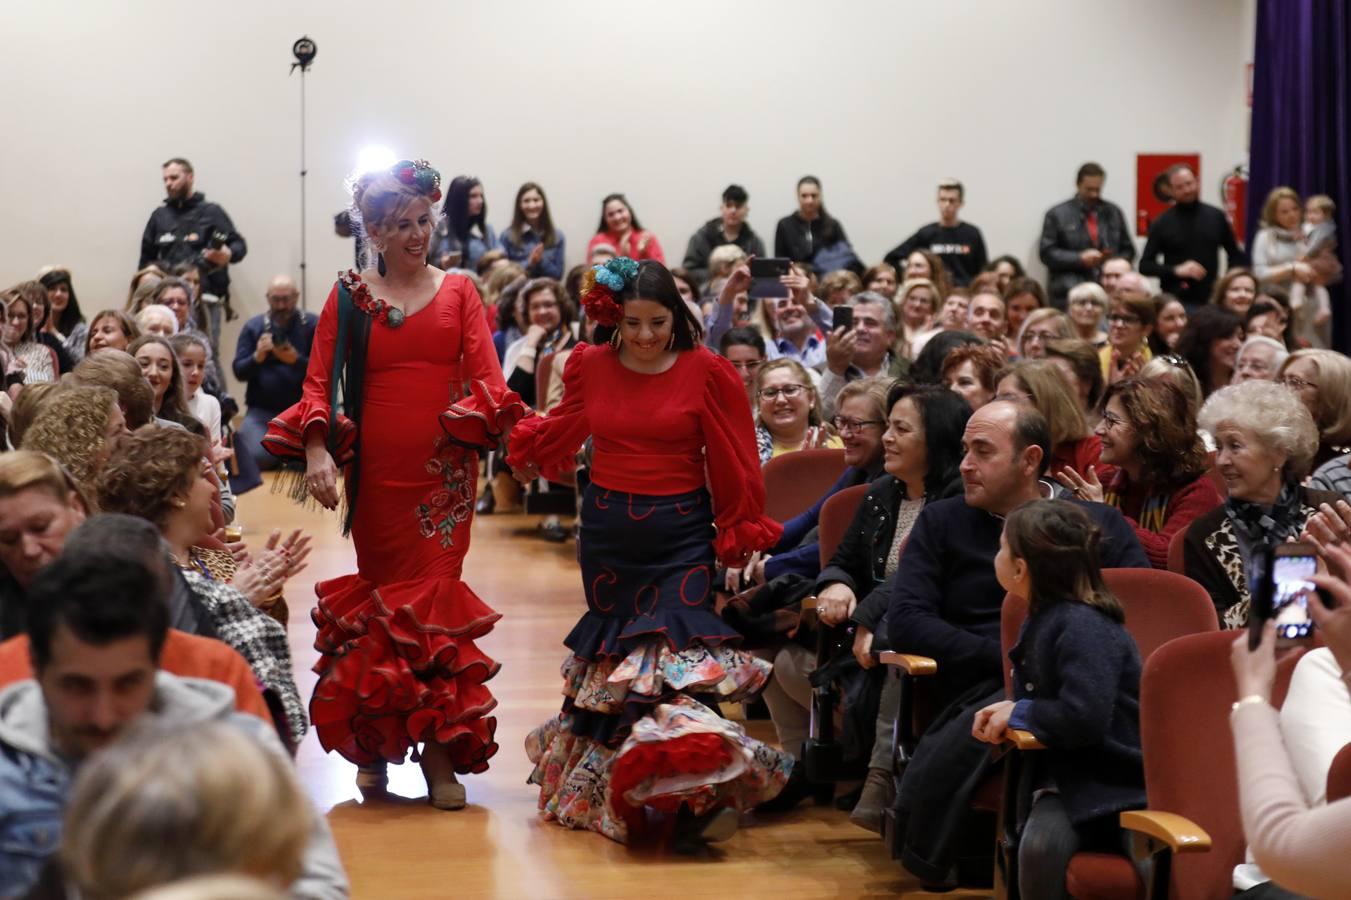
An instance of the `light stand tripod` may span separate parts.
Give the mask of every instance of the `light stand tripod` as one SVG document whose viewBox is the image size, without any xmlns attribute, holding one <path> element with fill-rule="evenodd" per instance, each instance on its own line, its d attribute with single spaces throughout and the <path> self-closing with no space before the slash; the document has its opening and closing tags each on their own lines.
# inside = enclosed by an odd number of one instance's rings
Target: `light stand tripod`
<svg viewBox="0 0 1351 900">
<path fill-rule="evenodd" d="M 300 298 L 302 310 L 307 310 L 307 251 L 306 228 L 306 178 L 307 174 L 306 151 L 305 76 L 317 53 L 317 44 L 306 35 L 293 43 L 292 52 L 296 61 L 291 65 L 290 72 L 294 73 L 297 67 L 300 71 L 300 249 Z"/>
</svg>

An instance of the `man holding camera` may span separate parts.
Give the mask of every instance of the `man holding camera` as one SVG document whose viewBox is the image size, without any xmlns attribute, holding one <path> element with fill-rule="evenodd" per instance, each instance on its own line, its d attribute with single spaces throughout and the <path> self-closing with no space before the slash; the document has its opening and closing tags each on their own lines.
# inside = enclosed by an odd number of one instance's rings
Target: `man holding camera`
<svg viewBox="0 0 1351 900">
<path fill-rule="evenodd" d="M 236 434 L 234 447 L 238 472 L 231 480 L 232 489 L 238 494 L 261 484 L 260 468 L 274 468 L 277 459 L 262 449 L 261 441 L 271 419 L 300 400 L 318 318 L 314 314 L 297 311 L 299 292 L 292 278 L 281 274 L 270 281 L 266 293 L 268 312 L 251 318 L 244 324 L 239 335 L 233 370 L 237 379 L 246 385 L 246 412 Z"/>
<path fill-rule="evenodd" d="M 229 264 L 241 262 L 247 251 L 247 245 L 222 207 L 206 200 L 202 193 L 194 191 L 194 171 L 190 162 L 182 158 L 172 158 L 162 166 L 162 176 L 167 195 L 165 202 L 152 213 L 143 234 L 138 269 L 157 262 L 166 269 L 183 262 L 196 261 L 202 268 L 202 281 L 199 299 L 207 305 L 214 334 L 218 335 L 222 308 L 229 310 Z"/>
</svg>

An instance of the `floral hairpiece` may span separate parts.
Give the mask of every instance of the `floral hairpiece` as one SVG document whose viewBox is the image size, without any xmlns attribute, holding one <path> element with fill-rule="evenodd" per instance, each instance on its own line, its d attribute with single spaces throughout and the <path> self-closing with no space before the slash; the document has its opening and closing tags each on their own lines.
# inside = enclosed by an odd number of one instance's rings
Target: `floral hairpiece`
<svg viewBox="0 0 1351 900">
<path fill-rule="evenodd" d="M 396 163 L 391 168 L 391 173 L 403 184 L 416 187 L 421 192 L 429 196 L 431 202 L 439 202 L 442 196 L 440 185 L 441 180 L 440 173 L 436 170 L 424 159 L 416 160 L 403 160 Z"/>
<path fill-rule="evenodd" d="M 600 325 L 612 327 L 618 324 L 622 314 L 621 305 L 615 300 L 615 295 L 621 292 L 636 279 L 639 269 L 638 263 L 629 257 L 615 257 L 602 264 L 595 265 L 583 275 L 581 286 L 581 297 L 588 319 Z"/>
</svg>

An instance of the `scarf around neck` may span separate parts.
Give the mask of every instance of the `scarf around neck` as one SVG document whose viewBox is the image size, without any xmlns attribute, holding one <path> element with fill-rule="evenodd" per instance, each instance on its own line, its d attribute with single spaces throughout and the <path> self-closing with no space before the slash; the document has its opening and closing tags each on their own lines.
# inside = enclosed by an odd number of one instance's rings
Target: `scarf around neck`
<svg viewBox="0 0 1351 900">
<path fill-rule="evenodd" d="M 1285 483 L 1275 503 L 1269 507 L 1259 504 L 1230 497 L 1225 503 L 1225 513 L 1236 530 L 1254 544 L 1279 544 L 1298 534 L 1304 524 L 1301 513 L 1302 506 L 1298 490 L 1291 483 Z"/>
</svg>

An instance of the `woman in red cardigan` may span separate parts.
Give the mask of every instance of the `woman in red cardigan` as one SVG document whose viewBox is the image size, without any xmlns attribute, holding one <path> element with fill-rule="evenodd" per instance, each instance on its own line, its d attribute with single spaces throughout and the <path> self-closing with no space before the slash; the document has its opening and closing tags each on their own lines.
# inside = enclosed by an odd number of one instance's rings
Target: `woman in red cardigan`
<svg viewBox="0 0 1351 900">
<path fill-rule="evenodd" d="M 1110 385 L 1105 395 L 1102 417 L 1095 431 L 1101 443 L 1101 461 L 1117 467 L 1115 474 L 1101 482 L 1093 466 L 1084 471 L 1065 469 L 1057 477 L 1077 498 L 1108 503 L 1118 508 L 1136 531 L 1138 539 L 1155 568 L 1166 569 L 1169 544 L 1176 534 L 1186 529 L 1193 520 L 1222 504 L 1223 498 L 1207 473 L 1207 453 L 1197 430 L 1196 411 L 1186 394 L 1170 380 L 1137 377 Z"/>
</svg>

